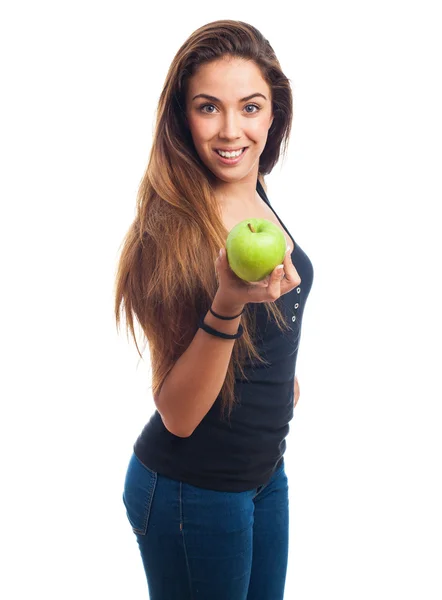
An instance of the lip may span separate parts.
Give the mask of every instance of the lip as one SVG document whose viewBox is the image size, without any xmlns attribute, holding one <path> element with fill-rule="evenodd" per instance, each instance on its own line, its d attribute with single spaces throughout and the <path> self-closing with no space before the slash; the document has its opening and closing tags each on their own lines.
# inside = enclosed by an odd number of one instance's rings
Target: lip
<svg viewBox="0 0 442 600">
<path fill-rule="evenodd" d="M 225 158 L 218 154 L 218 153 L 215 148 L 214 150 L 213 150 L 216 156 L 221 163 L 227 165 L 235 165 L 239 163 L 242 160 L 246 153 L 248 149 L 248 147 L 243 147 L 236 149 L 238 150 L 244 148 L 244 150 L 239 157 L 231 158 Z M 233 151 L 235 150 L 231 150 L 229 151 Z"/>
<path fill-rule="evenodd" d="M 214 151 L 219 150 L 226 152 L 234 152 L 240 150 L 244 149 L 242 148 L 248 148 L 246 147 L 227 148 L 223 148 L 219 147 L 214 149 L 216 150 Z"/>
</svg>

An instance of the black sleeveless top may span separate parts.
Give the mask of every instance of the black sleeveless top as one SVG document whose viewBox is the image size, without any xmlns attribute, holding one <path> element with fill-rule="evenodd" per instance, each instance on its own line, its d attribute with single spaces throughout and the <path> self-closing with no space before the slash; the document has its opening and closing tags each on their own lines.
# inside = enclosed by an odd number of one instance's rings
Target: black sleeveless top
<svg viewBox="0 0 442 600">
<path fill-rule="evenodd" d="M 274 471 L 281 465 L 286 447 L 285 439 L 289 431 L 289 423 L 293 416 L 295 367 L 300 340 L 302 319 L 306 301 L 313 282 L 313 267 L 309 258 L 292 237 L 271 206 L 264 190 L 258 180 L 257 192 L 269 206 L 294 243 L 292 260 L 302 280 L 298 287 L 283 295 L 276 302 L 291 329 L 281 331 L 273 319 L 269 319 L 263 303 L 254 303 L 256 326 L 254 338 L 259 353 L 267 362 L 250 364 L 247 360 L 243 365 L 247 379 L 236 377 L 235 392 L 239 401 L 234 406 L 230 418 L 221 419 L 220 412 L 220 395 L 190 437 L 181 438 L 170 433 L 165 427 L 157 409 L 143 429 L 133 447 L 136 456 L 150 469 L 170 478 L 189 483 L 198 487 L 221 491 L 239 492 L 253 489 L 268 482 Z"/>
</svg>

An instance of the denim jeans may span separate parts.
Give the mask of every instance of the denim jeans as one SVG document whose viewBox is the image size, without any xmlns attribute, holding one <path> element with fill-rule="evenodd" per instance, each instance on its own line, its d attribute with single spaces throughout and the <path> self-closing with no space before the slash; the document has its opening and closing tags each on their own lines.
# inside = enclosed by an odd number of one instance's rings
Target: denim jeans
<svg viewBox="0 0 442 600">
<path fill-rule="evenodd" d="M 246 492 L 226 492 L 200 488 L 162 475 L 147 468 L 133 453 L 129 462 L 124 485 L 123 499 L 127 517 L 138 542 L 151 600 L 283 600 L 288 558 L 289 511 L 288 484 L 283 462 L 267 484 Z"/>
</svg>

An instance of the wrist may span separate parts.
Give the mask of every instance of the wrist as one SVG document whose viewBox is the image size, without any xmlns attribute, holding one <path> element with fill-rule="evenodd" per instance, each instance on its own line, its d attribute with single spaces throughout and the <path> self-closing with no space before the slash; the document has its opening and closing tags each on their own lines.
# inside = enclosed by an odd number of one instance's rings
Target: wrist
<svg viewBox="0 0 442 600">
<path fill-rule="evenodd" d="M 223 316 L 230 317 L 237 315 L 242 312 L 245 306 L 244 304 L 233 304 L 224 298 L 217 292 L 214 297 L 211 306 L 214 311 L 219 314 Z"/>
</svg>

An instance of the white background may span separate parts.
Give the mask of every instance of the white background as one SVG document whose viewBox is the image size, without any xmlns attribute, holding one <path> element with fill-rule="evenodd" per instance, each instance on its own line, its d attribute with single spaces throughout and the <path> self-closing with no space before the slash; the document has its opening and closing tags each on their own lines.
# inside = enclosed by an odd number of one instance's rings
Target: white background
<svg viewBox="0 0 442 600">
<path fill-rule="evenodd" d="M 442 149 L 441 22 L 436 13 L 436 2 L 318 1 L 285 3 L 190 3 L 104 2 L 11 2 L 0 11 L 1 83 L 1 173 L 2 389 L 0 429 L 2 471 L 1 544 L 3 548 L 1 591 L 2 598 L 89 599 L 147 599 L 147 587 L 136 543 L 121 498 L 126 469 L 134 441 L 154 409 L 147 351 L 142 362 L 123 332 L 117 335 L 113 313 L 113 286 L 120 244 L 135 214 L 135 196 L 149 156 L 156 106 L 169 64 L 182 43 L 198 26 L 223 17 L 251 22 L 270 40 L 294 91 L 294 121 L 288 156 L 267 179 L 269 199 L 315 267 L 315 278 L 305 311 L 297 369 L 301 392 L 288 439 L 286 466 L 290 488 L 290 551 L 286 598 L 300 600 L 442 599 L 441 364 L 440 206 Z"/>
</svg>

